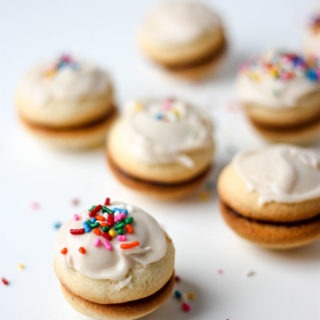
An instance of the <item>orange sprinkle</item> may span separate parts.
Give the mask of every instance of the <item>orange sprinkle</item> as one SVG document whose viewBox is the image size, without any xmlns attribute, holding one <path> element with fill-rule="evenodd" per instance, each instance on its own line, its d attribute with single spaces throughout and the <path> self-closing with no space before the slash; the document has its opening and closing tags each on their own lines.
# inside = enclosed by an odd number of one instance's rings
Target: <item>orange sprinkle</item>
<svg viewBox="0 0 320 320">
<path fill-rule="evenodd" d="M 86 249 L 84 247 L 80 247 L 79 250 L 79 251 L 81 254 L 85 254 L 86 253 Z"/>
<path fill-rule="evenodd" d="M 130 234 L 134 233 L 134 228 L 129 224 L 128 223 L 125 227 L 126 231 Z"/>
<path fill-rule="evenodd" d="M 95 227 L 94 232 L 96 235 L 101 235 L 101 230 L 97 228 L 96 229 Z"/>
<path fill-rule="evenodd" d="M 129 249 L 140 245 L 140 242 L 138 241 L 134 241 L 129 243 L 124 243 L 119 246 L 123 249 Z"/>
<path fill-rule="evenodd" d="M 63 248 L 61 251 L 62 254 L 66 254 L 68 251 L 68 249 L 67 248 Z"/>
<path fill-rule="evenodd" d="M 101 221 L 105 221 L 105 218 L 102 216 L 97 215 L 95 218 L 97 219 L 95 220 Z"/>
<path fill-rule="evenodd" d="M 103 222 L 99 224 L 101 225 L 99 226 L 104 227 L 109 225 L 105 222 Z"/>
</svg>

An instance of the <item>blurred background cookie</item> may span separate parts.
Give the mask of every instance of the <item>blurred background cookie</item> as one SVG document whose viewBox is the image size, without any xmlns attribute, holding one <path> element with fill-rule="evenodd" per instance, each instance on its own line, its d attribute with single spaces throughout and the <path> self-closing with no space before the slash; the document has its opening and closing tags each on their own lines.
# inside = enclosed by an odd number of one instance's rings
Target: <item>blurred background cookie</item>
<svg viewBox="0 0 320 320">
<path fill-rule="evenodd" d="M 177 76 L 194 80 L 200 79 L 211 73 L 214 68 L 220 63 L 226 51 L 227 43 L 224 29 L 220 18 L 210 7 L 203 3 L 192 1 L 170 1 L 162 3 L 157 6 L 148 14 L 143 22 L 139 35 L 139 44 L 142 51 L 149 59 L 159 65 L 170 73 Z"/>
<path fill-rule="evenodd" d="M 20 119 L 25 128 L 35 136 L 52 146 L 64 149 L 84 149 L 94 147 L 104 142 L 106 132 L 116 113 L 112 83 L 107 72 L 99 67 L 87 62 L 76 59 L 69 55 L 63 55 L 55 60 L 34 66 L 24 76 L 18 88 L 16 96 L 16 103 Z"/>
<path fill-rule="evenodd" d="M 270 51 L 264 55 L 247 63 L 242 67 L 237 80 L 236 89 L 236 93 L 238 101 L 243 107 L 252 125 L 261 136 L 271 141 L 278 142 L 301 143 L 309 143 L 320 135 L 320 90 L 319 81 L 320 61 L 316 59 L 307 59 L 300 55 L 294 53 L 282 51 Z"/>
<path fill-rule="evenodd" d="M 128 103 L 121 118 L 112 126 L 107 143 L 107 154 L 108 162 L 112 171 L 121 182 L 132 189 L 163 199 L 172 199 L 184 197 L 191 192 L 202 183 L 211 168 L 214 150 L 213 133 L 212 124 L 208 116 L 198 109 L 185 102 L 178 99 L 168 98 L 170 99 L 152 99 Z"/>
<path fill-rule="evenodd" d="M 233 159 L 232 163 L 225 167 L 218 180 L 218 189 L 221 211 L 226 223 L 240 236 L 259 245 L 278 249 L 282 249 L 301 246 L 317 239 L 320 235 L 320 155 L 319 151 L 286 145 L 277 145 L 262 150 L 241 152 Z"/>
</svg>

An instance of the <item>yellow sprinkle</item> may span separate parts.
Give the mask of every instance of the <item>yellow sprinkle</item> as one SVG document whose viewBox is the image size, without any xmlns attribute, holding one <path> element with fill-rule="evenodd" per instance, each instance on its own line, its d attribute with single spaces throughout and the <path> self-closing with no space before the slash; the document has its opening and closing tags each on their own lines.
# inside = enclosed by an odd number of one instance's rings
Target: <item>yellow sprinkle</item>
<svg viewBox="0 0 320 320">
<path fill-rule="evenodd" d="M 178 119 L 180 116 L 180 114 L 177 109 L 172 109 L 170 110 Z"/>
<path fill-rule="evenodd" d="M 250 75 L 251 79 L 254 81 L 259 82 L 260 81 L 260 77 L 258 73 L 256 73 L 252 72 Z"/>
<path fill-rule="evenodd" d="M 193 292 L 189 292 L 188 295 L 188 299 L 191 300 L 195 300 L 195 293 Z"/>
<path fill-rule="evenodd" d="M 17 263 L 19 264 L 17 265 L 19 270 L 24 270 L 25 269 L 25 265 L 21 263 Z"/>
<path fill-rule="evenodd" d="M 209 199 L 210 195 L 211 194 L 207 191 L 204 191 L 200 193 L 199 196 L 199 200 L 202 201 L 207 201 Z"/>
<path fill-rule="evenodd" d="M 57 71 L 53 68 L 45 70 L 44 75 L 46 78 L 51 78 L 55 76 L 56 72 Z"/>
<path fill-rule="evenodd" d="M 116 235 L 116 234 L 115 230 L 111 229 L 112 230 L 108 230 L 110 231 L 108 232 L 111 237 L 115 237 Z"/>
<path fill-rule="evenodd" d="M 134 105 L 134 110 L 136 111 L 140 111 L 144 109 L 144 108 L 143 104 L 139 103 L 140 102 L 135 102 Z"/>
</svg>

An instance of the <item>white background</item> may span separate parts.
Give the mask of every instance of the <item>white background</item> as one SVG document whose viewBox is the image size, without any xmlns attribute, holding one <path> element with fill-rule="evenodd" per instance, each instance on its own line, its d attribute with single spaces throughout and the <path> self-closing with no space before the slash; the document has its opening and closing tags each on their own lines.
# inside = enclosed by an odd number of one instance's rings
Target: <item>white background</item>
<svg viewBox="0 0 320 320">
<path fill-rule="evenodd" d="M 225 226 L 219 213 L 215 191 L 210 191 L 208 201 L 199 201 L 199 195 L 209 191 L 206 187 L 184 201 L 173 203 L 161 203 L 130 192 L 117 183 L 110 174 L 105 163 L 103 149 L 82 153 L 64 153 L 48 149 L 27 137 L 18 124 L 14 106 L 14 92 L 20 77 L 27 68 L 41 60 L 66 52 L 90 59 L 109 69 L 115 82 L 119 106 L 127 99 L 144 96 L 169 94 L 183 97 L 196 103 L 207 110 L 216 122 L 217 153 L 212 181 L 225 162 L 229 160 L 237 149 L 264 145 L 251 130 L 242 114 L 233 108 L 233 89 L 235 73 L 240 63 L 250 56 L 274 47 L 301 49 L 304 22 L 314 3 L 303 0 L 273 1 L 244 0 L 240 1 L 217 0 L 213 3 L 225 20 L 231 45 L 229 55 L 224 66 L 215 78 L 201 84 L 192 85 L 174 81 L 161 76 L 143 60 L 136 47 L 135 35 L 143 14 L 156 1 L 128 0 L 18 1 L 8 1 L 0 0 L 0 199 L 1 203 L 0 244 L 0 277 L 6 277 L 12 284 L 7 287 L 0 283 L 0 319 L 82 319 L 63 299 L 52 266 L 55 231 L 52 223 L 66 220 L 77 211 L 103 200 L 108 195 L 143 207 L 157 218 L 173 238 L 176 248 L 176 272 L 183 278 L 184 291 L 195 291 L 197 298 L 191 304 L 193 308 L 189 315 L 180 311 L 178 302 L 172 298 L 147 319 L 262 320 L 279 319 L 283 320 L 320 319 L 319 295 L 320 279 L 320 242 L 301 249 L 284 252 L 275 252 L 256 247 L 240 239 Z M 78 207 L 72 205 L 71 200 L 76 197 L 82 201 Z M 27 265 L 23 272 L 16 267 L 19 262 Z M 34 201 L 40 204 L 39 210 L 33 210 L 31 205 Z M 249 271 L 255 271 L 255 276 L 247 277 Z"/>
</svg>

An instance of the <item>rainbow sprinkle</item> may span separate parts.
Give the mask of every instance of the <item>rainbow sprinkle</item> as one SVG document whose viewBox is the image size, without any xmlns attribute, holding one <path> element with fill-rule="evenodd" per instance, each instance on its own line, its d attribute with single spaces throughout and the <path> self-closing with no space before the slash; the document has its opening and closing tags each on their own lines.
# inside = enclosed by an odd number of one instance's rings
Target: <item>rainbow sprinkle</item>
<svg viewBox="0 0 320 320">
<path fill-rule="evenodd" d="M 316 82 L 320 81 L 320 60 L 313 57 L 306 58 L 300 55 L 294 53 L 281 51 L 276 51 L 244 64 L 240 70 L 241 73 L 245 75 L 254 82 L 261 82 L 261 77 L 266 75 L 276 80 L 287 82 L 297 78 L 302 78 L 304 77 L 312 82 Z"/>
<path fill-rule="evenodd" d="M 73 71 L 77 71 L 81 68 L 80 67 L 78 62 L 74 60 L 72 56 L 67 54 L 63 54 L 65 55 L 61 55 L 52 66 L 44 71 L 44 76 L 47 78 L 51 78 L 53 77 L 60 71 L 67 68 L 73 70 Z"/>
<path fill-rule="evenodd" d="M 186 312 L 190 312 L 191 310 L 191 306 L 189 303 L 189 301 L 194 301 L 196 297 L 196 296 L 195 292 L 191 291 L 190 292 L 186 292 L 176 289 L 173 294 L 174 298 L 180 302 L 180 306 L 183 311 Z M 175 276 L 175 281 L 177 282 L 181 282 L 181 278 L 179 276 Z"/>
<path fill-rule="evenodd" d="M 110 208 L 110 198 L 106 198 L 105 203 L 92 206 L 88 211 L 88 217 L 82 222 L 82 228 L 72 228 L 69 230 L 71 235 L 77 236 L 84 235 L 82 234 L 93 232 L 97 237 L 93 244 L 96 248 L 102 246 L 109 251 L 113 250 L 112 243 L 113 238 L 117 238 L 121 242 L 120 248 L 124 250 L 130 249 L 140 245 L 139 241 L 127 242 L 127 238 L 126 233 L 130 234 L 134 233 L 134 218 L 128 214 L 128 210 L 121 208 Z M 83 247 L 79 247 L 79 253 L 85 254 L 87 250 Z M 76 214 L 73 217 L 75 221 L 80 221 L 80 215 Z M 63 248 L 61 251 L 62 254 L 67 254 L 67 248 Z"/>
<path fill-rule="evenodd" d="M 316 34 L 320 32 L 320 14 L 316 14 L 312 16 L 309 22 L 309 25 L 308 25 L 312 32 Z"/>
</svg>

